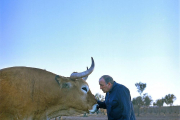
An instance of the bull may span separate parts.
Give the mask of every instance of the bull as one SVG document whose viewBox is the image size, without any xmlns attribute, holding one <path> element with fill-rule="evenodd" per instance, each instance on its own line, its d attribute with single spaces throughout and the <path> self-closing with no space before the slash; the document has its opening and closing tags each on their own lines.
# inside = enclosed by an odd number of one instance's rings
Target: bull
<svg viewBox="0 0 180 120">
<path fill-rule="evenodd" d="M 15 67 L 5 68 L 0 70 L 0 119 L 3 120 L 45 120 L 57 117 L 58 116 L 67 116 L 80 114 L 89 112 L 94 112 L 97 104 L 94 95 L 92 94 L 86 81 L 87 77 L 93 72 L 95 65 L 92 57 L 92 63 L 90 68 L 85 71 L 80 73 L 74 72 L 69 77 L 65 77 L 40 69 L 36 68 L 24 67 Z"/>
</svg>

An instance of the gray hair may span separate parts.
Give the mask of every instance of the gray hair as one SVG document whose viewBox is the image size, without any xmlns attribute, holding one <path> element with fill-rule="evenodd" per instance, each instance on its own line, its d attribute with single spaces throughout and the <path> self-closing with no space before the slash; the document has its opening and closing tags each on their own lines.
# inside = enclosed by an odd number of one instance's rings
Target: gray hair
<svg viewBox="0 0 180 120">
<path fill-rule="evenodd" d="M 112 77 L 108 75 L 103 75 L 99 80 L 103 78 L 105 81 L 107 85 L 109 82 L 112 84 L 114 83 L 114 81 Z"/>
</svg>

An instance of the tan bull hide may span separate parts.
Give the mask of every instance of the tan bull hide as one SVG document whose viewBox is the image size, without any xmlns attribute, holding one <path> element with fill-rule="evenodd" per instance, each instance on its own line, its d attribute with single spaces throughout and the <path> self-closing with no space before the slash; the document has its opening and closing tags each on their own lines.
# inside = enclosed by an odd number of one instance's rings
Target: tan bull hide
<svg viewBox="0 0 180 120">
<path fill-rule="evenodd" d="M 0 70 L 0 120 L 39 120 L 48 119 L 63 115 L 64 116 L 68 115 L 81 114 L 89 111 L 96 102 L 94 95 L 92 94 L 86 81 L 81 78 L 72 79 L 71 77 L 56 76 L 56 74 L 40 69 L 35 68 L 23 67 L 10 67 L 12 68 L 7 68 Z"/>
</svg>

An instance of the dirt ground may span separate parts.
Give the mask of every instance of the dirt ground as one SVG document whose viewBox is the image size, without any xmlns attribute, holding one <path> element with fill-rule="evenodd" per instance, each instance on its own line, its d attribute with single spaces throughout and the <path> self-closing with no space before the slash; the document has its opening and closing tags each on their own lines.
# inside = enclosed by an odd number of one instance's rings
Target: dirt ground
<svg viewBox="0 0 180 120">
<path fill-rule="evenodd" d="M 108 120 L 106 115 L 89 115 L 88 117 L 78 116 L 62 116 L 62 117 L 58 119 L 53 119 L 56 120 Z M 136 117 L 137 120 L 180 120 L 180 116 L 139 116 L 141 117 Z"/>
<path fill-rule="evenodd" d="M 102 115 L 92 115 L 87 117 L 77 116 L 72 117 L 74 116 L 64 116 L 59 120 L 108 120 L 107 117 L 108 116 Z"/>
</svg>

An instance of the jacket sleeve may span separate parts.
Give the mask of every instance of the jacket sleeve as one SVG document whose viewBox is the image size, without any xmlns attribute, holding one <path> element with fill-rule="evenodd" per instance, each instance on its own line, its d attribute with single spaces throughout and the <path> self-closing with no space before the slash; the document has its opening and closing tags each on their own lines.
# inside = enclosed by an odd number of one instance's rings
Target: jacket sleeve
<svg viewBox="0 0 180 120">
<path fill-rule="evenodd" d="M 106 109 L 106 105 L 105 101 L 102 102 L 98 100 L 97 102 L 99 106 L 97 107 L 100 108 Z M 106 97 L 105 95 L 105 99 L 106 101 Z"/>
<path fill-rule="evenodd" d="M 130 120 L 131 110 L 131 106 L 130 93 L 128 89 L 123 87 L 119 87 L 118 90 L 117 94 L 116 92 L 118 98 L 119 104 L 122 106 L 123 110 L 122 112 L 123 120 Z"/>
<path fill-rule="evenodd" d="M 106 108 L 105 100 L 104 102 L 98 101 L 97 102 L 99 106 L 99 108 L 107 109 Z"/>
</svg>

